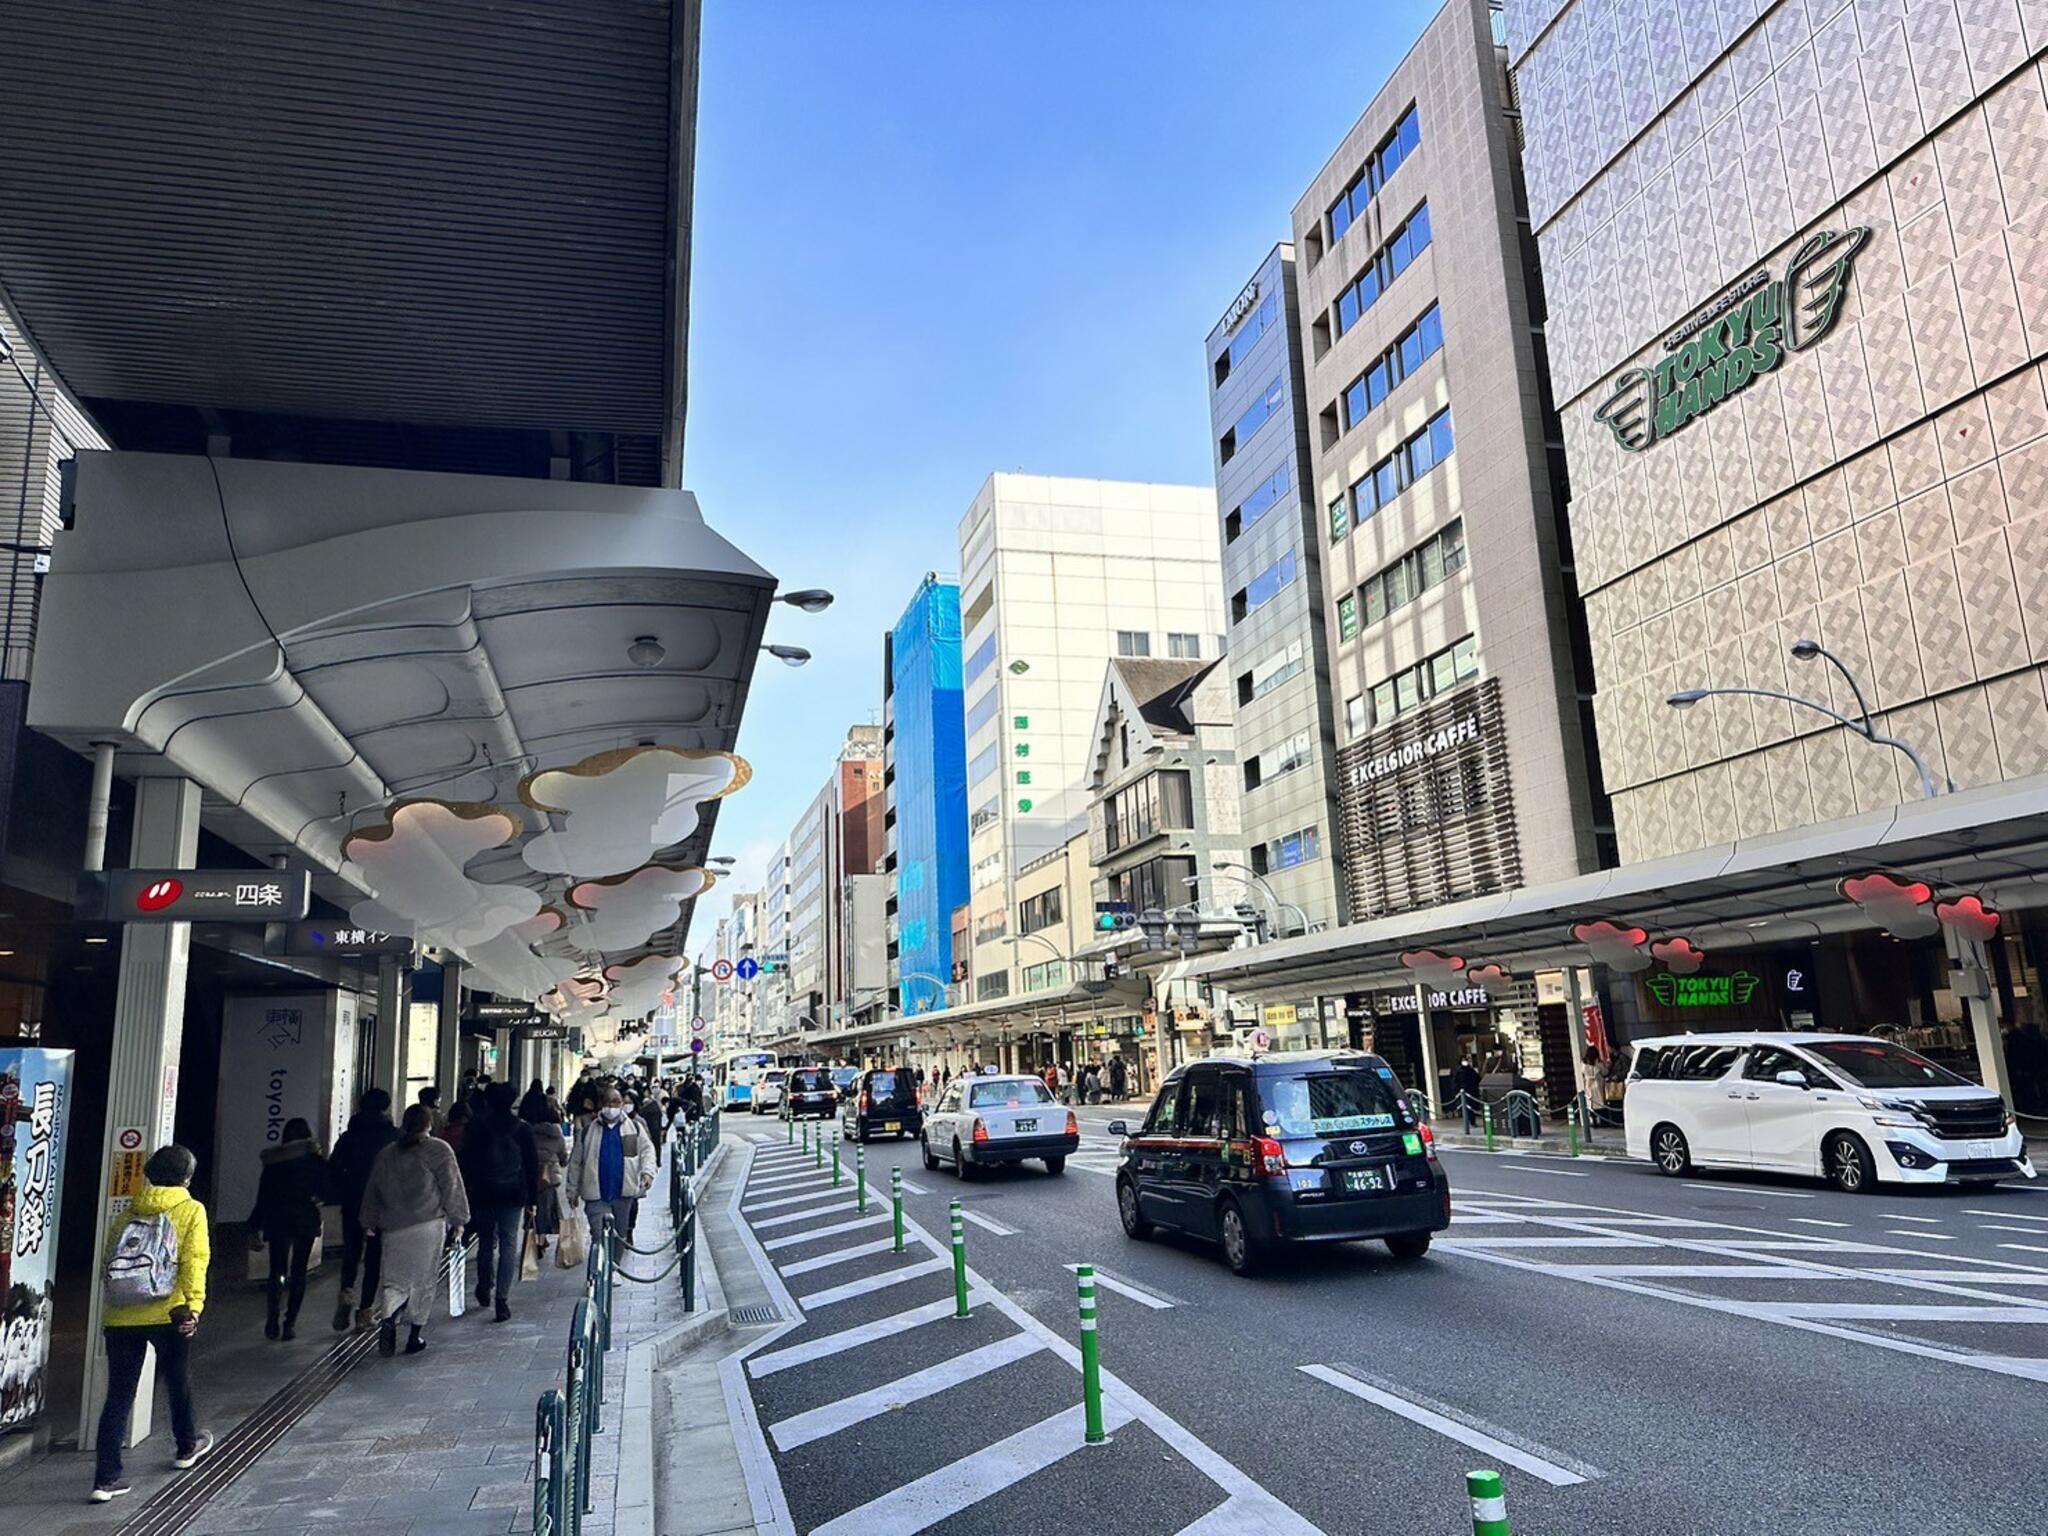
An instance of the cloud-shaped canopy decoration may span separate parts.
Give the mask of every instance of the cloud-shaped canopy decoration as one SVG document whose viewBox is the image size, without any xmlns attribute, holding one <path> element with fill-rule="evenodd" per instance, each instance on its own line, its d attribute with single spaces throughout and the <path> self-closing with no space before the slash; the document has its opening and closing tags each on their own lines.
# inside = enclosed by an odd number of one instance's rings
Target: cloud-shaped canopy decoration
<svg viewBox="0 0 2048 1536">
<path fill-rule="evenodd" d="M 570 941 L 588 954 L 636 949 L 676 921 L 683 905 L 711 887 L 715 878 L 703 868 L 649 865 L 624 876 L 580 882 L 568 891 L 569 903 L 582 917 L 569 928 Z"/>
<path fill-rule="evenodd" d="M 1469 988 L 1476 988 L 1485 992 L 1490 999 L 1510 991 L 1515 983 L 1512 974 L 1495 961 L 1480 964 L 1468 966 L 1462 976 L 1463 984 Z"/>
<path fill-rule="evenodd" d="M 573 977 L 537 999 L 541 1008 L 563 1022 L 574 1022 L 595 1017 L 606 1012 L 607 985 L 600 977 Z"/>
<path fill-rule="evenodd" d="M 1428 949 L 1401 953 L 1400 962 L 1423 981 L 1437 990 L 1450 990 L 1458 981 L 1466 966 L 1465 959 L 1454 955 L 1445 955 Z"/>
<path fill-rule="evenodd" d="M 1636 974 L 1648 968 L 1652 961 L 1648 946 L 1648 932 L 1640 927 L 1618 924 L 1605 919 L 1575 924 L 1571 930 L 1572 939 L 1588 947 L 1595 962 L 1625 974 Z"/>
<path fill-rule="evenodd" d="M 465 865 L 478 854 L 510 843 L 524 827 L 520 813 L 489 804 L 465 804 L 424 799 L 394 803 L 384 822 L 354 831 L 343 841 L 342 855 L 360 871 L 361 883 L 378 893 L 351 905 L 349 919 L 360 926 L 409 935 L 422 942 L 468 952 L 533 917 L 542 909 L 539 893 L 521 886 L 485 884 L 469 878 Z"/>
<path fill-rule="evenodd" d="M 1933 888 L 1924 882 L 1905 880 L 1880 871 L 1844 879 L 1839 888 L 1844 897 L 1858 906 L 1885 931 L 1900 939 L 1926 938 L 1938 931 L 1941 922 L 1933 908 Z"/>
<path fill-rule="evenodd" d="M 663 1006 L 662 999 L 670 990 L 677 974 L 687 962 L 683 957 L 650 955 L 622 964 L 607 966 L 604 973 L 612 988 L 608 1012 L 618 1019 L 637 1019 Z"/>
<path fill-rule="evenodd" d="M 560 818 L 560 825 L 542 831 L 523 848 L 523 859 L 538 873 L 590 877 L 612 876 L 635 870 L 655 852 L 681 842 L 697 830 L 702 803 L 739 790 L 751 776 L 749 764 L 732 753 L 658 747 L 635 747 L 597 754 L 569 768 L 545 770 L 523 779 L 518 790 L 527 805 Z"/>
<path fill-rule="evenodd" d="M 1935 910 L 1941 924 L 1965 938 L 1979 942 L 1986 942 L 1995 935 L 2000 925 L 2000 913 L 1986 905 L 1978 895 L 1964 895 L 1955 901 L 1939 903 Z"/>
<path fill-rule="evenodd" d="M 1684 976 L 1696 974 L 1704 963 L 1706 954 L 1686 936 L 1676 935 L 1651 943 L 1651 952 L 1655 959 L 1662 962 L 1674 974 Z"/>
<path fill-rule="evenodd" d="M 471 948 L 468 956 L 471 967 L 470 984 L 503 997 L 536 998 L 576 976 L 584 968 L 580 960 L 572 957 L 537 954 L 519 935 L 531 925 L 524 923 L 488 942 Z"/>
</svg>

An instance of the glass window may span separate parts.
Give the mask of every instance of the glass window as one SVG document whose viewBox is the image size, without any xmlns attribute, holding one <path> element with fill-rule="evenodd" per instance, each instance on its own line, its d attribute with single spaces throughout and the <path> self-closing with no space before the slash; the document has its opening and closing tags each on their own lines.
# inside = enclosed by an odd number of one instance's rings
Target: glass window
<svg viewBox="0 0 2048 1536">
<path fill-rule="evenodd" d="M 1405 559 L 1390 567 L 1383 574 L 1387 611 L 1392 613 L 1405 606 L 1412 596 L 1409 565 Z"/>
<path fill-rule="evenodd" d="M 1440 539 L 1432 539 L 1421 548 L 1420 590 L 1425 591 L 1441 584 L 1444 579 L 1444 547 Z"/>
<path fill-rule="evenodd" d="M 1368 723 L 1366 702 L 1366 695 L 1353 695 L 1345 701 L 1345 722 L 1347 735 L 1354 736 L 1362 733 L 1366 728 Z"/>
<path fill-rule="evenodd" d="M 1179 1127 L 1179 1106 L 1183 1083 L 1178 1079 L 1164 1085 L 1155 1099 L 1140 1134 L 1153 1135 L 1173 1135 Z"/>
<path fill-rule="evenodd" d="M 1000 742 L 991 746 L 975 757 L 970 765 L 968 775 L 968 784 L 974 785 L 996 772 L 1000 762 Z"/>
<path fill-rule="evenodd" d="M 1439 350 L 1443 343 L 1442 320 L 1439 306 L 1433 304 L 1418 323 L 1417 334 L 1420 338 L 1421 356 L 1426 358 Z"/>
<path fill-rule="evenodd" d="M 1454 439 L 1451 414 L 1447 409 L 1432 420 L 1428 429 L 1431 442 L 1433 463 L 1442 463 L 1451 456 L 1454 446 Z"/>
<path fill-rule="evenodd" d="M 1443 547 L 1444 570 L 1450 575 L 1463 569 L 1466 563 L 1466 549 L 1461 518 L 1445 529 L 1439 537 Z"/>
<path fill-rule="evenodd" d="M 1430 658 L 1428 663 L 1430 674 L 1430 689 L 1433 694 L 1446 692 L 1456 685 L 1455 664 L 1451 653 L 1447 651 Z"/>
<path fill-rule="evenodd" d="M 1119 631 L 1117 637 L 1117 652 L 1119 656 L 1134 657 L 1150 656 L 1150 635 L 1146 632 Z"/>
<path fill-rule="evenodd" d="M 1413 669 L 1406 669 L 1395 678 L 1397 706 L 1398 712 L 1405 712 L 1417 706 L 1420 701 L 1420 688 L 1418 676 Z"/>
<path fill-rule="evenodd" d="M 992 634 L 985 642 L 977 648 L 968 662 L 964 671 L 963 680 L 964 684 L 970 684 L 982 674 L 995 659 L 997 648 L 996 636 Z"/>
<path fill-rule="evenodd" d="M 1328 1136 L 1413 1125 L 1412 1112 L 1400 1096 L 1398 1086 L 1373 1071 L 1361 1069 L 1295 1078 L 1270 1079 L 1260 1085 L 1260 1092 L 1283 1137 Z"/>
<path fill-rule="evenodd" d="M 1254 611 L 1276 596 L 1296 578 L 1296 556 L 1292 550 L 1253 579 L 1246 591 L 1246 610 Z"/>
<path fill-rule="evenodd" d="M 1291 482 L 1288 464 L 1284 463 L 1258 487 L 1250 493 L 1236 510 L 1239 520 L 1239 532 L 1253 525 L 1279 502 L 1280 498 L 1288 492 Z"/>
<path fill-rule="evenodd" d="M 1267 389 L 1240 417 L 1231 430 L 1236 445 L 1241 448 L 1248 440 L 1281 406 L 1285 398 L 1281 380 L 1276 378 Z"/>
<path fill-rule="evenodd" d="M 1262 335 L 1274 322 L 1278 314 L 1278 294 L 1268 294 L 1252 316 L 1243 322 L 1229 344 L 1227 369 L 1234 369 L 1243 359 Z"/>
<path fill-rule="evenodd" d="M 1199 635 L 1191 633 L 1169 632 L 1169 656 L 1175 658 L 1199 659 L 1201 653 Z"/>
<path fill-rule="evenodd" d="M 1161 770 L 1155 777 L 1158 784 L 1160 825 L 1165 828 L 1180 830 L 1191 829 L 1194 823 L 1190 774 L 1185 770 Z"/>
<path fill-rule="evenodd" d="M 965 732 L 970 737 L 981 727 L 992 721 L 999 707 L 999 690 L 992 688 L 969 709 L 965 719 Z"/>
<path fill-rule="evenodd" d="M 1452 649 L 1457 676 L 1460 681 L 1476 676 L 1478 671 L 1476 657 L 1476 638 L 1467 637 L 1458 642 Z"/>
<path fill-rule="evenodd" d="M 1381 577 L 1376 576 L 1367 581 L 1360 590 L 1362 601 L 1364 625 L 1369 627 L 1383 619 L 1387 613 L 1385 583 Z"/>
<path fill-rule="evenodd" d="M 1385 723 L 1395 718 L 1396 710 L 1395 685 L 1391 679 L 1375 685 L 1372 692 L 1374 724 Z"/>
<path fill-rule="evenodd" d="M 1840 1073 L 1849 1083 L 1871 1089 L 1968 1087 L 1975 1085 L 1910 1050 L 1885 1042 L 1844 1041 L 1813 1044 L 1805 1047 L 1830 1068 Z"/>
<path fill-rule="evenodd" d="M 970 1090 L 969 1108 L 1016 1107 L 1049 1103 L 1052 1097 L 1043 1084 L 1032 1077 L 994 1080 L 975 1079 Z"/>
<path fill-rule="evenodd" d="M 1364 417 L 1369 407 L 1365 380 L 1361 379 L 1346 389 L 1343 394 L 1344 418 L 1346 427 L 1354 426 Z"/>
<path fill-rule="evenodd" d="M 1179 1130 L 1181 1136 L 1189 1138 L 1215 1138 L 1219 1133 L 1221 1094 L 1220 1077 L 1214 1068 L 1198 1068 L 1190 1071 L 1187 1080 L 1184 1115 Z"/>
<path fill-rule="evenodd" d="M 1360 302 L 1358 288 L 1354 285 L 1340 294 L 1337 306 L 1337 328 L 1340 335 L 1356 323 L 1360 312 Z"/>
<path fill-rule="evenodd" d="M 1383 508 L 1390 504 L 1398 495 L 1402 487 L 1396 460 L 1391 458 L 1377 467 L 1374 472 L 1375 486 L 1375 499 L 1378 505 Z"/>
<path fill-rule="evenodd" d="M 971 830 L 976 831 L 996 821 L 1000 815 L 1000 796 L 990 799 L 976 809 L 971 816 Z"/>
<path fill-rule="evenodd" d="M 1339 600 L 1337 607 L 1341 640 L 1348 640 L 1356 636 L 1359 630 L 1358 606 L 1355 594 L 1348 594 Z"/>
</svg>

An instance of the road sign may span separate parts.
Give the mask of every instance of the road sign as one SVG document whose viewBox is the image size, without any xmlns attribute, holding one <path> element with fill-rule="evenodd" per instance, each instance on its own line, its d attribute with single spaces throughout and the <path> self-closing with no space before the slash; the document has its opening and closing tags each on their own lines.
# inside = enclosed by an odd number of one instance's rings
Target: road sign
<svg viewBox="0 0 2048 1536">
<path fill-rule="evenodd" d="M 731 960 L 720 958 L 709 968 L 714 981 L 720 984 L 728 983 L 734 979 L 736 968 Z"/>
<path fill-rule="evenodd" d="M 1251 1031 L 1250 1042 L 1253 1051 L 1264 1051 L 1270 1048 L 1272 1043 L 1272 1037 L 1266 1029 L 1260 1028 Z"/>
<path fill-rule="evenodd" d="M 87 874 L 81 878 L 76 905 L 80 918 L 117 922 L 287 922 L 304 918 L 310 905 L 310 876 L 306 871 L 129 869 Z"/>
<path fill-rule="evenodd" d="M 322 920 L 268 924 L 265 932 L 264 951 L 269 955 L 294 957 L 335 956 L 358 958 L 391 956 L 409 960 L 413 950 L 413 941 L 407 937 L 345 923 Z"/>
<path fill-rule="evenodd" d="M 700 1039 L 693 1039 L 690 1043 L 689 1049 L 694 1054 L 703 1052 L 706 1048 L 706 1044 L 704 1040 Z"/>
<path fill-rule="evenodd" d="M 752 982 L 761 972 L 762 966 L 752 957 L 745 957 L 740 960 L 734 968 L 736 976 L 743 981 Z"/>
<path fill-rule="evenodd" d="M 700 1036 L 706 1033 L 708 1029 L 707 1020 L 701 1015 L 696 1015 L 690 1020 L 691 1034 Z"/>
</svg>

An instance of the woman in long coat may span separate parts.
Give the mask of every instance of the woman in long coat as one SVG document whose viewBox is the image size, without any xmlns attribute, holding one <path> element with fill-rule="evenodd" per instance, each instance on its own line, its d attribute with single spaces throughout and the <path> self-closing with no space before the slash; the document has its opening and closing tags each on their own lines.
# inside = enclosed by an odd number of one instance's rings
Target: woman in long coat
<svg viewBox="0 0 2048 1536">
<path fill-rule="evenodd" d="M 402 1313 L 410 1326 L 406 1352 L 414 1355 L 425 1349 L 424 1324 L 432 1312 L 442 1254 L 452 1230 L 458 1231 L 470 1218 L 470 1209 L 454 1148 L 432 1135 L 432 1112 L 420 1104 L 406 1111 L 398 1140 L 378 1155 L 363 1197 L 361 1223 L 366 1231 L 381 1234 L 383 1261 L 379 1350 L 387 1358 L 396 1353 L 396 1330 Z"/>
</svg>

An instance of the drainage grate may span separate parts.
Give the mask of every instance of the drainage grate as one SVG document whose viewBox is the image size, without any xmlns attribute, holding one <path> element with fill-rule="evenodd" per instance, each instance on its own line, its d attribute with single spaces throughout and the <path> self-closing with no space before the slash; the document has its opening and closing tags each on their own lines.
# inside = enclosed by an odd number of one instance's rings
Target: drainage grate
<svg viewBox="0 0 2048 1536">
<path fill-rule="evenodd" d="M 735 1327 L 766 1326 L 780 1322 L 782 1318 L 778 1308 L 765 1304 L 751 1304 L 732 1308 L 729 1314 L 730 1324 Z"/>
</svg>

